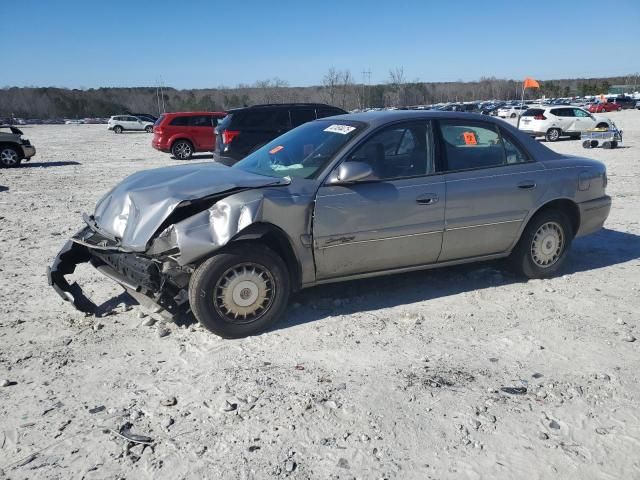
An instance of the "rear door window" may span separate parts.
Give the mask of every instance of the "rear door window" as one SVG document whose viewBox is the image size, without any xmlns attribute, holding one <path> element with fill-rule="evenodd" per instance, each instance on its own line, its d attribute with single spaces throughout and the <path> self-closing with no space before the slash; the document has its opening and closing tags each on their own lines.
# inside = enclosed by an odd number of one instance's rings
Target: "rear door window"
<svg viewBox="0 0 640 480">
<path fill-rule="evenodd" d="M 472 122 L 463 122 L 451 120 L 440 121 L 440 127 L 446 158 L 446 170 L 453 171 L 493 167 L 506 164 L 506 153 L 499 132 L 494 125 Z"/>
<path fill-rule="evenodd" d="M 314 108 L 295 108 L 290 111 L 292 128 L 294 128 L 307 122 L 315 120 L 316 117 Z"/>
<path fill-rule="evenodd" d="M 193 127 L 212 127 L 212 118 L 211 116 L 203 115 L 195 115 L 191 117 L 190 118 L 190 125 Z"/>
</svg>

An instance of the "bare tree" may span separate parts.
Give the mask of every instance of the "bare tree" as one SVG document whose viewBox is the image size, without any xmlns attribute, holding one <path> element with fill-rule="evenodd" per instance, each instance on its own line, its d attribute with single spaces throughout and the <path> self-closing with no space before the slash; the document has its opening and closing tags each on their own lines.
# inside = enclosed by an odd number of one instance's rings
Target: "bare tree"
<svg viewBox="0 0 640 480">
<path fill-rule="evenodd" d="M 390 93 L 388 97 L 391 105 L 389 106 L 404 106 L 405 101 L 404 96 L 404 87 L 406 80 L 403 67 L 397 67 L 394 69 L 389 71 L 389 81 Z"/>
<path fill-rule="evenodd" d="M 354 91 L 354 83 L 352 75 L 350 70 L 346 70 L 340 73 L 341 100 L 341 108 L 345 109 L 349 108 L 349 104 L 351 100 L 352 95 Z"/>
<path fill-rule="evenodd" d="M 322 82 L 323 84 L 324 95 L 326 99 L 325 102 L 331 105 L 335 104 L 335 100 L 337 93 L 338 87 L 340 83 L 341 74 L 332 66 L 325 75 Z"/>
</svg>

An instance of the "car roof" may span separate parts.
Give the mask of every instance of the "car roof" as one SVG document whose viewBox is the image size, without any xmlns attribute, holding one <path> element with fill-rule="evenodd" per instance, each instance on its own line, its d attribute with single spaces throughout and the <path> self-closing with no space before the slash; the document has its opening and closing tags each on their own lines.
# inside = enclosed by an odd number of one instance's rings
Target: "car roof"
<svg viewBox="0 0 640 480">
<path fill-rule="evenodd" d="M 160 115 L 171 116 L 183 116 L 204 115 L 226 115 L 227 113 L 228 112 L 220 111 L 193 111 L 189 112 L 167 112 Z"/>
<path fill-rule="evenodd" d="M 320 103 L 279 103 L 277 104 L 261 104 L 244 107 L 235 108 L 229 110 L 229 113 L 235 113 L 243 111 L 247 111 L 263 109 L 274 108 L 278 109 L 283 108 L 294 108 L 298 107 L 302 108 L 307 107 L 336 109 L 334 110 L 344 111 L 343 109 L 331 105 Z"/>
<path fill-rule="evenodd" d="M 562 155 L 552 150 L 502 119 L 474 113 L 433 110 L 390 110 L 388 111 L 372 111 L 333 116 L 315 120 L 317 122 L 333 121 L 337 123 L 344 121 L 365 122 L 370 130 L 395 122 L 425 119 L 426 120 L 453 120 L 477 122 L 495 125 L 506 131 L 523 145 L 534 158 L 541 161 L 553 158 L 560 158 Z"/>
</svg>

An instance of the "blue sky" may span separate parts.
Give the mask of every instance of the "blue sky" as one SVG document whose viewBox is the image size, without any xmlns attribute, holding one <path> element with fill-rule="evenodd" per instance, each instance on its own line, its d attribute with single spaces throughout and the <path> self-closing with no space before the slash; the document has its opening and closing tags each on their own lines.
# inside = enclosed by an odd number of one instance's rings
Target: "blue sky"
<svg viewBox="0 0 640 480">
<path fill-rule="evenodd" d="M 179 88 L 201 88 L 248 83 L 277 76 L 299 86 L 318 85 L 329 68 L 350 69 L 356 80 L 361 82 L 363 70 L 370 70 L 372 83 L 386 82 L 389 69 L 402 66 L 408 80 L 437 81 L 475 80 L 483 76 L 518 79 L 527 76 L 542 79 L 618 75 L 640 71 L 640 1 L 552 1 L 486 0 L 412 1 L 304 0 L 290 1 L 150 0 L 0 0 L 0 18 L 17 18 L 21 21 L 3 22 L 3 51 L 12 46 L 16 54 L 10 68 L 0 70 L 0 86 L 58 86 L 76 88 L 155 85 L 160 79 L 167 86 Z"/>
</svg>

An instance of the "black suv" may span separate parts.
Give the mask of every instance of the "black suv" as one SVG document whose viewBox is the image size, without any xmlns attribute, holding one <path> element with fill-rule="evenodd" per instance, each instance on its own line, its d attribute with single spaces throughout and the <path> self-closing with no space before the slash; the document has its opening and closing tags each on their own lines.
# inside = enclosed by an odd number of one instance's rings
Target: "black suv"
<svg viewBox="0 0 640 480">
<path fill-rule="evenodd" d="M 636 101 L 633 98 L 625 96 L 618 96 L 618 97 L 611 99 L 608 101 L 612 101 L 621 107 L 621 109 L 631 109 L 635 108 Z"/>
<path fill-rule="evenodd" d="M 218 125 L 215 129 L 216 140 L 213 155 L 215 161 L 230 166 L 260 147 L 293 128 L 315 119 L 338 115 L 346 114 L 347 112 L 339 108 L 323 104 L 305 103 L 297 103 L 293 104 L 267 104 L 229 110 L 227 115 Z"/>
</svg>

